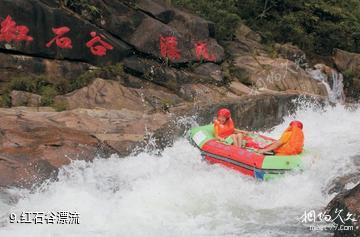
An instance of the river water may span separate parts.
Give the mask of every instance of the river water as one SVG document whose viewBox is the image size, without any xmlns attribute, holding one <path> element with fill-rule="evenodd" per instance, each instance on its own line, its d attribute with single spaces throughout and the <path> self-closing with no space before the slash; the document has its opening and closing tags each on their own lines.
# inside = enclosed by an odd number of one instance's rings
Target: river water
<svg viewBox="0 0 360 237">
<path fill-rule="evenodd" d="M 360 153 L 360 110 L 349 110 L 340 105 L 319 110 L 310 107 L 301 109 L 292 117 L 287 117 L 284 122 L 266 134 L 278 137 L 291 119 L 295 118 L 304 122 L 305 146 L 309 153 L 304 159 L 305 169 L 303 173 L 289 174 L 282 178 L 267 182 L 256 181 L 237 172 L 217 165 L 210 165 L 200 159 L 200 152 L 188 143 L 185 138 L 179 138 L 172 147 L 165 149 L 160 156 L 147 152 L 121 159 L 115 156 L 105 159 L 97 159 L 92 163 L 77 161 L 61 170 L 58 181 L 46 183 L 34 191 L 11 188 L 0 193 L 0 236 L 9 237 L 55 237 L 59 236 L 98 237 L 117 237 L 210 236 L 331 236 L 331 233 L 322 231 L 310 231 L 309 226 L 299 220 L 305 211 L 315 210 L 319 213 L 335 194 L 329 195 L 327 193 L 334 178 L 360 170 L 354 164 Z M 79 224 L 10 224 L 8 215 L 12 213 L 31 212 L 49 212 L 66 211 L 79 213 Z"/>
</svg>

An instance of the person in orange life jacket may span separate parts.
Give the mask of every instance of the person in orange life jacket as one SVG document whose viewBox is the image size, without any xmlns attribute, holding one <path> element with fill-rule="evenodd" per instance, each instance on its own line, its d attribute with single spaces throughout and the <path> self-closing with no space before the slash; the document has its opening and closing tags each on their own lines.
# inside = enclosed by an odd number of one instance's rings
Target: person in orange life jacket
<svg viewBox="0 0 360 237">
<path fill-rule="evenodd" d="M 276 155 L 295 155 L 301 153 L 303 149 L 304 143 L 303 125 L 300 121 L 292 121 L 289 126 L 283 133 L 280 139 L 276 141 L 267 147 L 266 148 L 257 150 L 258 153 L 265 153 L 270 151 L 274 151 Z"/>
<path fill-rule="evenodd" d="M 235 129 L 234 124 L 231 118 L 231 112 L 227 109 L 223 108 L 218 111 L 217 117 L 218 118 L 214 120 L 214 131 L 216 139 L 222 142 L 224 142 L 228 144 L 233 144 L 237 146 L 241 147 L 243 135 L 241 134 L 246 132 L 241 130 Z"/>
</svg>

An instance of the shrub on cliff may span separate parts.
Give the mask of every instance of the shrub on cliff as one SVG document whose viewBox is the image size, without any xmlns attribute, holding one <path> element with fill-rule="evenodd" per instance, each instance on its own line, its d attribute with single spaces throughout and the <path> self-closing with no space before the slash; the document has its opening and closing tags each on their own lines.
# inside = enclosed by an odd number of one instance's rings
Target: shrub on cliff
<svg viewBox="0 0 360 237">
<path fill-rule="evenodd" d="M 216 23 L 217 35 L 219 39 L 231 39 L 236 26 L 240 19 L 244 20 L 249 27 L 256 31 L 261 32 L 265 43 L 280 42 L 280 43 L 291 42 L 297 45 L 302 49 L 308 52 L 313 52 L 323 55 L 328 55 L 332 53 L 333 47 L 355 52 L 360 52 L 360 4 L 358 0 L 350 0 L 346 1 L 336 0 L 201 0 L 197 1 L 187 0 L 173 0 L 173 4 L 186 7 L 199 15 Z"/>
<path fill-rule="evenodd" d="M 360 5 L 358 1 L 352 0 L 348 1 L 332 0 L 275 0 L 271 1 L 265 0 L 242 0 L 237 2 L 238 12 L 241 17 L 246 20 L 247 24 L 255 30 L 261 31 L 265 39 L 269 41 L 286 42 L 292 42 L 299 46 L 306 51 L 312 51 L 318 54 L 327 55 L 331 53 L 334 48 L 339 48 L 351 51 L 360 51 Z"/>
</svg>

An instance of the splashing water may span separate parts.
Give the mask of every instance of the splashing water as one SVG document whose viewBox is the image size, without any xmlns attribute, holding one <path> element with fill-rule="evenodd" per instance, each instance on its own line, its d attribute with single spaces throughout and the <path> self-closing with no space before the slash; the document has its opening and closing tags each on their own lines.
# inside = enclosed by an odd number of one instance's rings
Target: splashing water
<svg viewBox="0 0 360 237">
<path fill-rule="evenodd" d="M 108 159 L 95 159 L 93 163 L 77 161 L 61 169 L 58 182 L 44 184 L 36 191 L 11 188 L 0 194 L 0 236 L 23 237 L 39 236 L 43 237 L 74 236 L 108 237 L 169 236 L 331 236 L 331 233 L 311 231 L 298 220 L 305 211 L 318 210 L 324 207 L 334 195 L 327 195 L 329 185 L 334 178 L 359 170 L 354 164 L 353 157 L 360 155 L 360 129 L 355 129 L 360 127 L 360 110 L 348 110 L 339 105 L 319 111 L 313 108 L 300 109 L 295 116 L 285 118 L 284 123 L 277 126 L 267 134 L 276 137 L 280 135 L 291 119 L 296 118 L 304 122 L 305 143 L 306 149 L 310 151 L 310 155 L 304 158 L 306 168 L 303 173 L 289 174 L 282 178 L 267 182 L 258 182 L 237 172 L 221 166 L 208 164 L 200 160 L 200 152 L 189 144 L 184 138 L 180 138 L 173 146 L 164 150 L 161 156 L 145 153 L 120 159 L 114 155 Z M 34 224 L 9 224 L 8 213 L 19 213 L 23 211 L 33 212 L 70 211 L 80 213 L 80 225 Z"/>
<path fill-rule="evenodd" d="M 335 103 L 342 103 L 342 105 L 345 101 L 345 96 L 343 88 L 344 88 L 343 81 L 343 75 L 332 68 L 331 72 L 331 76 L 328 77 L 325 73 L 323 73 L 321 69 L 307 69 L 307 71 L 313 79 L 321 82 L 325 87 L 327 91 L 329 99 L 330 102 Z"/>
</svg>

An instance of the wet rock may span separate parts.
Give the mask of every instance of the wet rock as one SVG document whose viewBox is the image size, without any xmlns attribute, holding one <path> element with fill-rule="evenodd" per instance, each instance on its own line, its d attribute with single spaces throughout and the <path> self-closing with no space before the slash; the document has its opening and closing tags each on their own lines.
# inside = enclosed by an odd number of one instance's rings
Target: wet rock
<svg viewBox="0 0 360 237">
<path fill-rule="evenodd" d="M 329 189 L 328 194 L 343 192 L 348 189 L 347 186 L 350 185 L 356 184 L 360 182 L 360 172 L 356 173 L 349 174 L 345 176 L 336 178 L 331 184 L 328 188 Z"/>
<path fill-rule="evenodd" d="M 360 225 L 359 221 L 360 215 L 360 183 L 352 189 L 341 193 L 340 193 L 327 205 L 326 210 L 329 215 L 331 215 L 332 219 L 335 219 L 335 223 L 341 226 L 349 226 L 353 228 L 352 230 L 343 230 L 340 228 L 334 231 L 334 236 L 339 237 L 353 237 L 360 236 Z M 348 215 L 348 214 L 351 214 L 350 219 Z M 353 222 L 351 219 L 357 220 Z"/>
<path fill-rule="evenodd" d="M 39 107 L 41 104 L 41 97 L 42 96 L 31 93 L 22 91 L 18 91 L 14 90 L 10 93 L 11 102 L 12 106 L 20 106 Z"/>
</svg>

